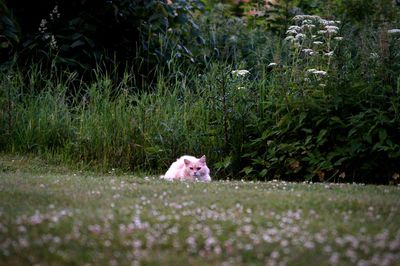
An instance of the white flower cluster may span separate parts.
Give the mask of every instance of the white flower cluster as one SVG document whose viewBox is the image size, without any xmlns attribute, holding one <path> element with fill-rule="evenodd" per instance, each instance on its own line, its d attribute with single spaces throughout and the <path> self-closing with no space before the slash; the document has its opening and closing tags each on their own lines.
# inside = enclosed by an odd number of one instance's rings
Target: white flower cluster
<svg viewBox="0 0 400 266">
<path fill-rule="evenodd" d="M 320 82 L 327 77 L 331 59 L 334 55 L 335 48 L 339 42 L 343 40 L 343 37 L 339 36 L 339 30 L 340 21 L 332 20 L 327 20 L 315 15 L 298 15 L 293 18 L 293 24 L 287 30 L 285 39 L 290 45 L 293 57 L 293 67 L 300 67 L 304 70 L 302 80 L 308 83 L 311 82 Z M 319 86 L 323 87 L 327 86 L 322 82 Z"/>
<path fill-rule="evenodd" d="M 327 74 L 327 72 L 325 71 L 314 69 L 309 69 L 308 68 L 307 73 L 323 76 L 326 76 Z"/>
<path fill-rule="evenodd" d="M 249 74 L 250 72 L 247 70 L 235 70 L 231 72 L 233 75 L 238 76 L 245 76 Z"/>
<path fill-rule="evenodd" d="M 46 19 L 42 19 L 38 29 L 41 34 L 44 34 L 47 29 L 47 21 Z"/>
<path fill-rule="evenodd" d="M 58 49 L 58 47 L 56 39 L 54 35 L 55 34 L 50 33 L 46 30 L 48 30 L 47 24 L 48 26 L 48 22 L 46 19 L 42 19 L 38 29 L 39 32 L 42 36 L 42 40 L 49 40 L 49 44 L 50 48 L 54 50 Z M 58 10 L 58 7 L 57 4 L 49 14 L 50 19 L 50 23 L 55 20 L 60 18 L 60 14 Z"/>
<path fill-rule="evenodd" d="M 328 20 L 322 19 L 321 17 L 312 15 L 298 15 L 293 18 L 295 25 L 290 26 L 286 32 L 287 38 L 286 36 L 285 40 L 290 42 L 292 46 L 297 49 L 301 48 L 300 50 L 306 55 L 312 56 L 318 54 L 318 50 L 325 50 L 324 55 L 331 56 L 333 55 L 333 49 L 332 51 L 330 43 L 332 39 L 336 41 L 341 41 L 343 38 L 337 35 L 339 31 L 339 27 L 340 21 Z"/>
<path fill-rule="evenodd" d="M 58 19 L 60 18 L 60 14 L 58 10 L 58 6 L 57 5 L 53 8 L 52 12 L 49 13 L 50 19 L 50 20 L 54 21 L 52 20 Z"/>
<path fill-rule="evenodd" d="M 387 31 L 389 35 L 390 34 L 400 34 L 400 29 L 391 29 Z"/>
</svg>

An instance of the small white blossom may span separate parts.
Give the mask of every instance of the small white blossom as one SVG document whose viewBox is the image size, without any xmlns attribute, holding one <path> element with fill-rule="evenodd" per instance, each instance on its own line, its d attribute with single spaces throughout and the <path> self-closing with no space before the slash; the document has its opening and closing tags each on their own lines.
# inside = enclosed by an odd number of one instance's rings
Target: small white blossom
<svg viewBox="0 0 400 266">
<path fill-rule="evenodd" d="M 300 27 L 303 29 L 309 29 L 317 27 L 313 24 L 305 24 Z"/>
<path fill-rule="evenodd" d="M 324 43 L 320 41 L 319 41 L 314 41 L 313 44 L 318 45 L 320 45 Z"/>
<path fill-rule="evenodd" d="M 296 30 L 292 30 L 290 29 L 286 31 L 286 34 L 291 34 L 296 35 L 297 33 L 297 31 Z"/>
<path fill-rule="evenodd" d="M 46 19 L 42 19 L 40 24 L 39 27 L 39 32 L 43 34 L 47 29 L 47 21 Z"/>
<path fill-rule="evenodd" d="M 318 70 L 315 69 L 308 69 L 307 72 L 309 73 L 313 73 Z"/>
<path fill-rule="evenodd" d="M 284 39 L 287 41 L 294 41 L 294 37 L 292 36 L 288 36 Z"/>
<path fill-rule="evenodd" d="M 312 72 L 315 74 L 324 76 L 327 75 L 327 72 L 319 70 Z"/>
<path fill-rule="evenodd" d="M 312 24 L 314 22 L 310 19 L 306 19 L 302 21 L 302 24 L 305 25 L 307 24 L 308 25 Z"/>
<path fill-rule="evenodd" d="M 336 26 L 331 25 L 327 25 L 326 24 L 325 29 L 330 30 L 338 31 L 340 29 Z"/>
<path fill-rule="evenodd" d="M 269 64 L 268 67 L 272 67 L 277 66 L 277 65 L 278 64 L 273 62 Z"/>
<path fill-rule="evenodd" d="M 320 22 L 321 24 L 326 25 L 331 25 L 338 24 L 334 21 L 321 19 Z"/>
<path fill-rule="evenodd" d="M 288 31 L 293 31 L 291 30 L 296 31 L 302 30 L 301 29 L 301 27 L 294 25 L 290 26 L 288 29 Z"/>
<path fill-rule="evenodd" d="M 317 74 L 315 75 L 320 75 L 324 76 L 327 75 L 327 72 L 325 71 L 314 69 L 309 69 L 308 68 L 307 73 Z"/>
<path fill-rule="evenodd" d="M 391 29 L 386 32 L 389 34 L 396 34 L 400 33 L 400 29 Z"/>
<path fill-rule="evenodd" d="M 337 30 L 333 29 L 327 29 L 327 33 L 332 34 L 337 34 Z"/>
<path fill-rule="evenodd" d="M 233 73 L 231 74 L 238 76 L 245 76 L 249 74 L 250 72 L 247 70 L 235 70 L 231 72 Z"/>
<path fill-rule="evenodd" d="M 376 53 L 371 53 L 370 56 L 371 59 L 378 59 L 379 57 L 380 56 Z"/>
<path fill-rule="evenodd" d="M 334 52 L 333 51 L 331 51 L 323 54 L 326 56 L 333 56 Z"/>
<path fill-rule="evenodd" d="M 305 37 L 305 35 L 301 33 L 300 33 L 296 35 L 295 38 L 296 40 L 301 39 Z"/>
<path fill-rule="evenodd" d="M 233 35 L 231 36 L 230 36 L 229 40 L 233 42 L 236 42 L 238 38 L 236 37 L 238 36 Z"/>
<path fill-rule="evenodd" d="M 303 49 L 302 51 L 307 55 L 313 55 L 314 53 L 315 52 L 311 49 Z"/>
</svg>

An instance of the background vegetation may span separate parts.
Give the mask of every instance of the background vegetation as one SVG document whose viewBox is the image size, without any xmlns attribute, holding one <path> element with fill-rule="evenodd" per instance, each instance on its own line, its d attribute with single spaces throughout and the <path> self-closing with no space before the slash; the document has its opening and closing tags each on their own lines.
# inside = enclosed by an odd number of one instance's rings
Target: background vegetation
<svg viewBox="0 0 400 266">
<path fill-rule="evenodd" d="M 7 153 L 30 153 L 96 168 L 149 171 L 161 174 L 174 159 L 182 154 L 206 154 L 215 178 L 275 179 L 383 183 L 397 183 L 399 179 L 400 137 L 400 7 L 390 0 L 351 1 L 283 1 L 267 3 L 263 1 L 143 1 L 120 0 L 116 1 L 34 1 L 1 1 L 0 68 L 0 151 Z"/>
</svg>

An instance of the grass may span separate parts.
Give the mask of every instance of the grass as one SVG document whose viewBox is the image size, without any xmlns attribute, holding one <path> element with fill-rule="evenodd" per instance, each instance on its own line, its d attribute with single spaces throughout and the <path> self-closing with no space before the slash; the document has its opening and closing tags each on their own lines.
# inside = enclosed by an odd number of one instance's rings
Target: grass
<svg viewBox="0 0 400 266">
<path fill-rule="evenodd" d="M 291 183 L 278 181 L 264 182 L 217 181 L 208 184 L 160 181 L 157 177 L 139 177 L 128 174 L 117 174 L 111 169 L 109 173 L 103 174 L 85 172 L 27 157 L 0 155 L 0 265 L 108 265 L 202 265 L 241 265 L 245 264 L 264 265 L 308 265 L 317 263 L 323 265 L 397 265 L 400 259 L 400 186 L 374 186 L 370 185 Z"/>
</svg>

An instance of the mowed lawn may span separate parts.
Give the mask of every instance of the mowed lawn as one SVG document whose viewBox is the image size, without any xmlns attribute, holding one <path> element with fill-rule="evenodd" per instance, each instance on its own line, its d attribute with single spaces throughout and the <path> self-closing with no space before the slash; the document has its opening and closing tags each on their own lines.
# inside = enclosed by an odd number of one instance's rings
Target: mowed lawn
<svg viewBox="0 0 400 266">
<path fill-rule="evenodd" d="M 161 181 L 156 177 L 136 177 L 130 174 L 117 175 L 111 170 L 107 175 L 76 171 L 66 168 L 49 165 L 37 160 L 2 155 L 0 159 L 0 265 L 7 265 L 400 265 L 400 187 L 344 184 L 312 184 L 306 183 L 230 181 L 214 181 L 210 183 L 178 182 Z"/>
</svg>

